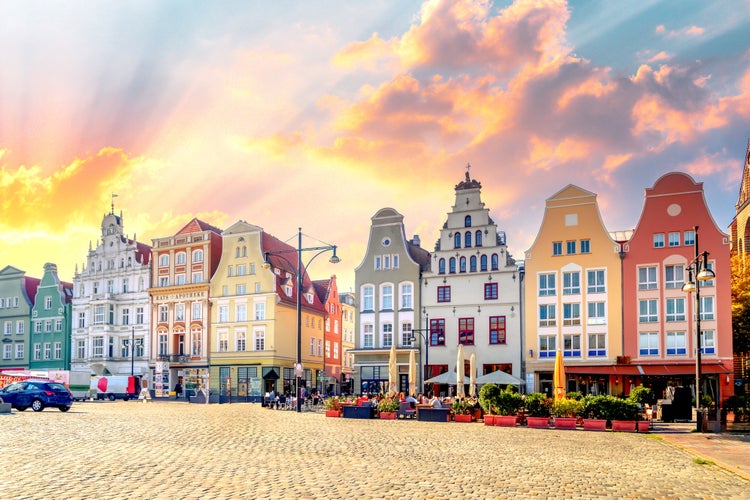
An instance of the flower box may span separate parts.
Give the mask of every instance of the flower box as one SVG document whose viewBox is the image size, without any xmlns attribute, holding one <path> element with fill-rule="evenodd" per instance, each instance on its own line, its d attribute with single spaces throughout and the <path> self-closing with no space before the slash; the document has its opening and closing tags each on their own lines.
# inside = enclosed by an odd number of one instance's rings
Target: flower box
<svg viewBox="0 0 750 500">
<path fill-rule="evenodd" d="M 527 423 L 527 427 L 534 428 L 545 428 L 545 429 L 549 427 L 549 417 L 543 417 L 527 416 L 526 419 Z"/>
<path fill-rule="evenodd" d="M 501 416 L 499 415 L 494 417 L 494 425 L 497 426 L 511 427 L 515 427 L 517 422 L 517 418 L 515 415 L 511 415 Z"/>
<path fill-rule="evenodd" d="M 341 411 L 339 410 L 326 410 L 325 413 L 326 417 L 340 417 L 341 415 Z"/>
<path fill-rule="evenodd" d="M 554 417 L 554 427 L 557 429 L 576 429 L 576 417 Z"/>
<path fill-rule="evenodd" d="M 650 428 L 650 422 L 647 420 L 639 420 L 641 421 L 637 421 L 637 432 L 642 433 L 648 433 Z"/>
<path fill-rule="evenodd" d="M 636 432 L 636 421 L 632 420 L 612 420 L 612 430 L 619 432 Z"/>
<path fill-rule="evenodd" d="M 457 422 L 461 422 L 468 423 L 472 422 L 472 415 L 468 414 L 455 414 L 454 417 L 454 421 Z"/>
<path fill-rule="evenodd" d="M 379 414 L 379 418 L 382 419 L 396 420 L 397 413 L 395 412 L 380 412 Z"/>
<path fill-rule="evenodd" d="M 606 431 L 607 429 L 606 425 L 608 420 L 604 419 L 583 419 L 583 429 L 593 431 Z"/>
<path fill-rule="evenodd" d="M 485 414 L 484 417 L 484 425 L 489 426 L 494 426 L 495 424 L 496 415 L 491 415 Z"/>
</svg>

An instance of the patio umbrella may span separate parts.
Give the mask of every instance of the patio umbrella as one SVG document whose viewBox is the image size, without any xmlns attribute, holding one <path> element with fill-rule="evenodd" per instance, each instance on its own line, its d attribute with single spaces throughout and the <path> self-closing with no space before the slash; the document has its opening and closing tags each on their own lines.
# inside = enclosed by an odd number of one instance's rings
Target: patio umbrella
<svg viewBox="0 0 750 500">
<path fill-rule="evenodd" d="M 415 396 L 416 392 L 416 367 L 415 352 L 413 349 L 410 351 L 409 364 L 409 370 L 408 379 L 409 387 L 408 392 L 410 396 Z"/>
<path fill-rule="evenodd" d="M 476 383 L 477 385 L 476 378 L 476 357 L 475 353 L 472 353 L 470 359 L 470 375 L 469 396 L 475 399 L 476 395 Z"/>
<path fill-rule="evenodd" d="M 525 383 L 520 379 L 501 370 L 496 371 L 482 376 L 476 379 L 476 383 L 480 385 L 491 383 L 499 385 L 522 385 Z"/>
<path fill-rule="evenodd" d="M 429 379 L 425 380 L 425 384 L 444 384 L 452 386 L 457 384 L 457 378 L 456 374 L 449 372 L 445 372 Z M 464 376 L 464 384 L 469 384 L 470 382 L 469 377 Z"/>
<path fill-rule="evenodd" d="M 562 351 L 558 350 L 556 354 L 553 379 L 554 387 L 554 396 L 555 400 L 565 398 L 565 370 L 564 368 Z"/>
<path fill-rule="evenodd" d="M 465 396 L 464 389 L 464 383 L 465 377 L 464 370 L 463 349 L 463 345 L 459 343 L 458 347 L 456 371 L 457 375 L 457 381 L 456 398 L 462 398 Z"/>
<path fill-rule="evenodd" d="M 390 352 L 389 361 L 389 367 L 388 371 L 389 377 L 389 381 L 388 394 L 392 395 L 396 393 L 398 389 L 398 373 L 396 356 L 396 348 L 395 344 L 392 344 Z"/>
</svg>

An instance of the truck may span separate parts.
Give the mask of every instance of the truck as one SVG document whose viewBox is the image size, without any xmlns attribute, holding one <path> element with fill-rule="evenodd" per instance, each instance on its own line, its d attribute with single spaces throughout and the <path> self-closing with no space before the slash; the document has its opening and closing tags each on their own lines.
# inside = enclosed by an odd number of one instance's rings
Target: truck
<svg viewBox="0 0 750 500">
<path fill-rule="evenodd" d="M 69 378 L 67 386 L 73 395 L 75 400 L 85 400 L 89 399 L 91 393 L 90 390 L 90 384 L 93 375 L 87 371 L 69 371 Z"/>
<path fill-rule="evenodd" d="M 139 377 L 133 376 L 105 375 L 107 376 L 96 376 L 91 378 L 90 383 L 90 390 L 92 397 L 99 400 L 107 398 L 111 401 L 118 399 L 128 400 L 138 398 L 140 383 Z"/>
</svg>

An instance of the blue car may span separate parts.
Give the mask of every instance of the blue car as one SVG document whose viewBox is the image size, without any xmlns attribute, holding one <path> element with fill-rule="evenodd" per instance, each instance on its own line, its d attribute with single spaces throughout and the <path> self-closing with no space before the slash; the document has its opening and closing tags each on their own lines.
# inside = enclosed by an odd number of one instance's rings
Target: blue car
<svg viewBox="0 0 750 500">
<path fill-rule="evenodd" d="M 62 384 L 55 382 L 35 381 L 27 380 L 10 384 L 0 390 L 0 397 L 3 402 L 8 403 L 19 411 L 24 411 L 30 407 L 36 412 L 42 411 L 46 407 L 54 407 L 63 412 L 68 411 L 71 407 L 74 399 L 72 393 Z"/>
</svg>

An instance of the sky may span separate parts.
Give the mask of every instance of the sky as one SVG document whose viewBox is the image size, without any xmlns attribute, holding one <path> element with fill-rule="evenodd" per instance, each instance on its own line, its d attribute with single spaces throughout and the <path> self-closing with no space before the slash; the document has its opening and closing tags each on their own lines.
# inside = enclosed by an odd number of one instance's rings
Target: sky
<svg viewBox="0 0 750 500">
<path fill-rule="evenodd" d="M 665 173 L 682 170 L 703 184 L 708 205 L 719 228 L 725 231 L 733 218 L 750 130 L 750 0 L 612 1 L 574 0 L 498 1 L 386 0 L 100 1 L 5 0 L 0 5 L 0 266 L 10 265 L 41 278 L 45 261 L 57 263 L 60 277 L 69 282 L 100 235 L 100 222 L 114 200 L 116 214 L 122 211 L 126 234 L 144 242 L 173 234 L 195 217 L 224 229 L 242 219 L 295 246 L 298 226 L 305 233 L 304 245 L 336 244 L 342 262 L 334 267 L 319 257 L 308 269 L 314 280 L 337 274 L 340 292 L 354 289 L 354 270 L 364 258 L 372 215 L 390 206 L 403 214 L 407 238 L 418 233 L 425 248 L 431 251 L 455 199 L 454 189 L 471 163 L 471 176 L 482 183 L 482 198 L 517 259 L 523 258 L 541 224 L 545 200 L 571 183 L 597 194 L 605 226 L 611 231 L 634 229 L 642 208 L 644 191 Z"/>
</svg>

